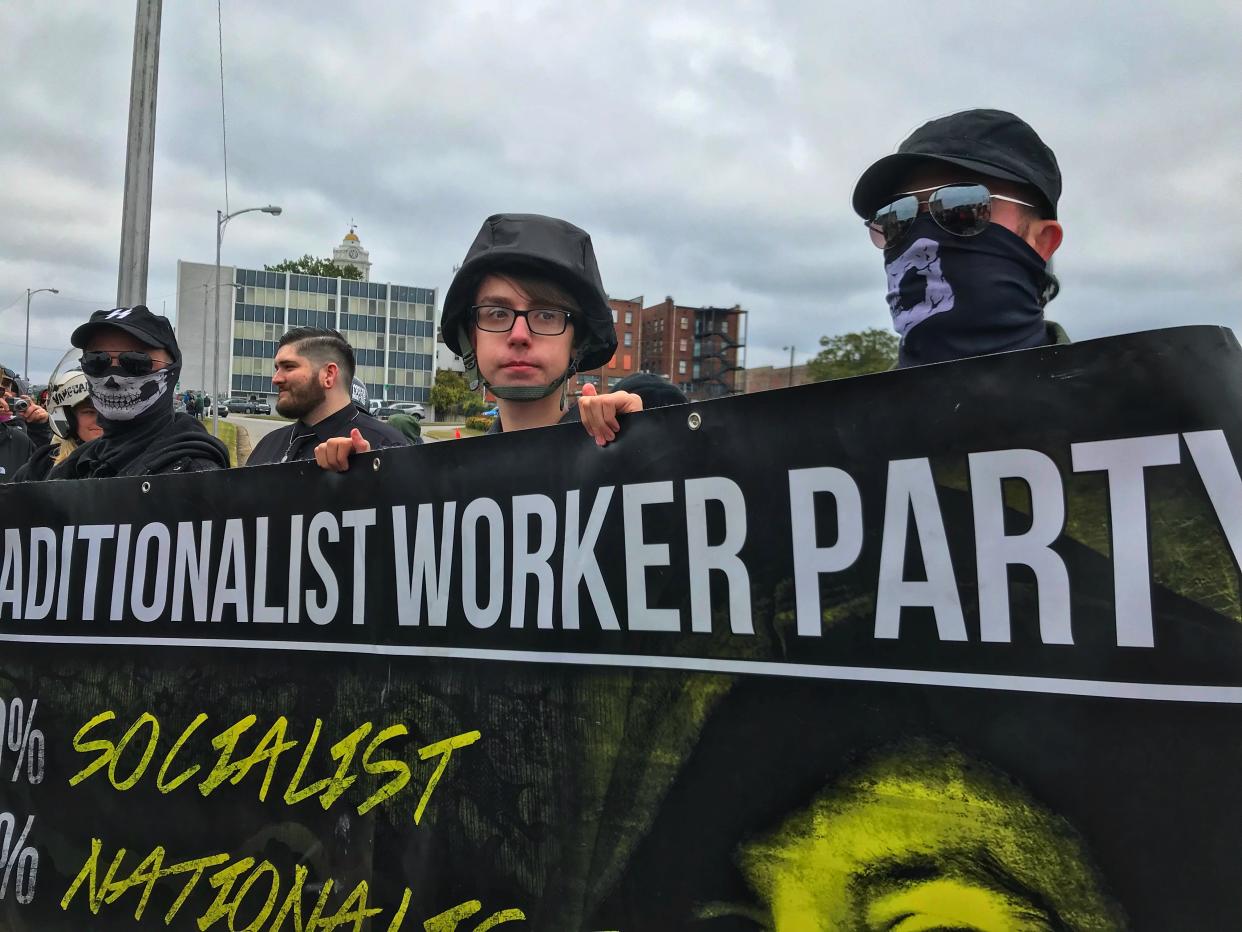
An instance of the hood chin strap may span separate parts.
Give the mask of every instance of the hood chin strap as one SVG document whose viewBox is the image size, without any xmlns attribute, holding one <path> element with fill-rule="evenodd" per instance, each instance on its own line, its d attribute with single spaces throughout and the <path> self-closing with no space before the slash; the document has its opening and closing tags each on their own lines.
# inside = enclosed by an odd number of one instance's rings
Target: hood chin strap
<svg viewBox="0 0 1242 932">
<path fill-rule="evenodd" d="M 574 355 L 564 373 L 550 383 L 542 386 L 494 386 L 483 377 L 477 366 L 477 358 L 472 348 L 462 356 L 466 380 L 471 390 L 475 392 L 481 385 L 498 398 L 508 401 L 523 402 L 538 401 L 551 395 L 559 388 L 561 389 L 560 410 L 564 411 L 567 403 L 568 381 L 578 370 L 578 357 Z M 460 332 L 460 344 L 464 347 L 472 347 L 467 330 L 463 327 Z"/>
</svg>

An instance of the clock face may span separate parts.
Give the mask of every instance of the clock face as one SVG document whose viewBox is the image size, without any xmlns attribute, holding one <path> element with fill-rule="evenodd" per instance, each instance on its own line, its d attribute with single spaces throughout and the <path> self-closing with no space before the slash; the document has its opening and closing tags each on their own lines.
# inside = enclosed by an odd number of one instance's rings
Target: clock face
<svg viewBox="0 0 1242 932">
<path fill-rule="evenodd" d="M 351 259 L 357 259 L 359 255 L 359 250 L 355 248 L 351 248 L 348 250 L 348 254 Z"/>
</svg>

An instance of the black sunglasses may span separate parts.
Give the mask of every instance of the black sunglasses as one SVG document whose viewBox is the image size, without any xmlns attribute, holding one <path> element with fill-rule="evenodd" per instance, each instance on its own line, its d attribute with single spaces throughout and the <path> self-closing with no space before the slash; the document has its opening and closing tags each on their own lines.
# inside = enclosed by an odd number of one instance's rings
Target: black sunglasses
<svg viewBox="0 0 1242 932">
<path fill-rule="evenodd" d="M 985 185 L 959 183 L 906 192 L 875 212 L 871 219 L 864 221 L 870 232 L 872 242 L 879 248 L 888 248 L 900 242 L 908 233 L 918 216 L 925 209 L 936 224 L 950 234 L 966 237 L 981 234 L 991 222 L 991 201 L 995 199 L 1038 209 L 1036 205 L 1010 197 L 991 193 Z M 927 198 L 919 198 L 920 194 L 927 194 Z"/>
<path fill-rule="evenodd" d="M 120 352 L 100 350 L 85 352 L 80 357 L 81 370 L 88 376 L 97 377 L 103 376 L 113 368 L 114 363 L 124 373 L 131 376 L 141 376 L 150 374 L 155 369 L 164 367 L 166 363 L 154 360 L 148 353 L 137 351 L 126 351 Z"/>
</svg>

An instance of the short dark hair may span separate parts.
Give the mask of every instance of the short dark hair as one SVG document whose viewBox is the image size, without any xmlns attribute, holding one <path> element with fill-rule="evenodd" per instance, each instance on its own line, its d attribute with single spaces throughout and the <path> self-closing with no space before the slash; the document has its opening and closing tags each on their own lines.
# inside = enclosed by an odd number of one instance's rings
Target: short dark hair
<svg viewBox="0 0 1242 932">
<path fill-rule="evenodd" d="M 285 332 L 279 342 L 278 347 L 293 345 L 296 352 L 308 358 L 318 366 L 331 362 L 336 364 L 341 372 L 345 386 L 351 385 L 355 373 L 356 363 L 353 348 L 337 330 L 329 328 L 309 327 L 295 327 Z"/>
<path fill-rule="evenodd" d="M 574 326 L 573 346 L 577 347 L 583 342 L 588 334 L 587 329 L 582 327 L 582 312 L 580 302 L 563 286 L 551 278 L 524 270 L 510 271 L 499 269 L 485 273 L 473 287 L 476 296 L 484 278 L 492 276 L 502 279 L 525 295 L 530 306 L 554 307 L 570 312 L 570 324 Z"/>
</svg>

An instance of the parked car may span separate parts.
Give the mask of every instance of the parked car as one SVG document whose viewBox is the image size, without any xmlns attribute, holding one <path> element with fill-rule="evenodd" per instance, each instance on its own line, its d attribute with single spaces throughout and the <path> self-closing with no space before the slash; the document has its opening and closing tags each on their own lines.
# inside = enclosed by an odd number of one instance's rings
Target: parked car
<svg viewBox="0 0 1242 932">
<path fill-rule="evenodd" d="M 234 414 L 252 414 L 256 413 L 257 404 L 247 399 L 238 397 L 224 399 L 222 403 L 221 408 L 222 416 L 225 411 Z"/>
<path fill-rule="evenodd" d="M 409 415 L 421 420 L 425 415 L 425 408 L 421 403 L 400 401 L 398 402 L 382 402 L 377 409 L 372 412 L 375 417 L 385 420 L 394 414 L 400 413 Z"/>
<path fill-rule="evenodd" d="M 272 411 L 271 404 L 265 400 L 258 400 L 255 404 L 255 414 L 271 415 Z"/>
<path fill-rule="evenodd" d="M 494 406 L 489 409 L 482 412 L 481 415 L 482 416 L 490 418 L 495 418 L 499 416 L 498 406 Z"/>
<path fill-rule="evenodd" d="M 421 420 L 425 415 L 425 408 L 421 403 L 411 402 L 396 402 L 392 407 L 398 412 L 407 414 Z"/>
</svg>

